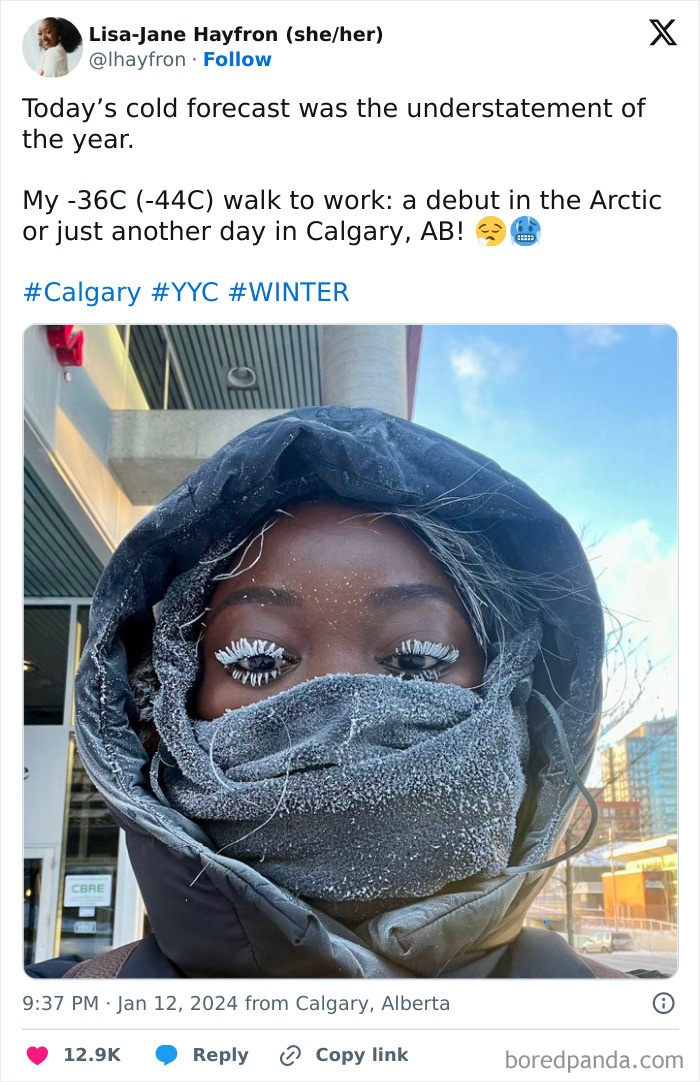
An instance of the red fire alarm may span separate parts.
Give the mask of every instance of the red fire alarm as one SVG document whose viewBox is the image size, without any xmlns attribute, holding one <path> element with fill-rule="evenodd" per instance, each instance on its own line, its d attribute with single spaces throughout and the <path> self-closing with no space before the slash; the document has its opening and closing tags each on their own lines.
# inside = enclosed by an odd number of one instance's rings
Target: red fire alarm
<svg viewBox="0 0 700 1082">
<path fill-rule="evenodd" d="M 58 326 L 47 326 L 47 336 L 49 344 L 55 351 L 58 362 L 64 367 L 81 367 L 83 363 L 83 351 L 84 335 L 82 331 L 73 334 L 73 325 L 62 325 Z"/>
</svg>

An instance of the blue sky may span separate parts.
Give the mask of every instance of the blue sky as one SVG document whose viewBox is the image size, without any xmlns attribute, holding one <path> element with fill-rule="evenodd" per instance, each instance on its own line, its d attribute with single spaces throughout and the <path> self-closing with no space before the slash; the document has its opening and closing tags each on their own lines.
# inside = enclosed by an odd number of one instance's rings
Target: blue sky
<svg viewBox="0 0 700 1082">
<path fill-rule="evenodd" d="M 577 525 L 590 521 L 595 530 L 609 532 L 634 519 L 647 518 L 664 542 L 676 539 L 676 333 L 669 327 L 655 327 L 465 326 L 424 328 L 415 419 L 489 455 L 534 487 Z"/>
<path fill-rule="evenodd" d="M 675 710 L 676 562 L 676 335 L 674 329 L 663 326 L 482 326 L 425 326 L 414 420 L 487 454 L 533 487 L 567 517 L 578 532 L 584 525 L 602 596 L 631 630 L 656 668 L 647 696 L 632 720 Z"/>
</svg>

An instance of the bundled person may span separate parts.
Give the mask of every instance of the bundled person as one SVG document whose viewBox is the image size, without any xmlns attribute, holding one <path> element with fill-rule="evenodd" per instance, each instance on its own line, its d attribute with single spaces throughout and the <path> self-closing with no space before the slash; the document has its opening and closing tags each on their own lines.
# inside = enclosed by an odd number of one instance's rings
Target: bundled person
<svg viewBox="0 0 700 1082">
<path fill-rule="evenodd" d="M 476 452 L 407 421 L 364 408 L 302 408 L 249 429 L 224 447 L 148 515 L 120 545 L 98 584 L 77 681 L 76 736 L 84 765 L 125 834 L 153 931 L 144 939 L 68 969 L 67 977 L 444 977 L 448 978 L 619 977 L 623 975 L 579 956 L 557 935 L 522 927 L 529 906 L 561 857 L 561 841 L 580 792 L 593 807 L 583 846 L 595 826 L 595 805 L 582 782 L 591 763 L 601 706 L 603 616 L 589 564 L 570 525 L 530 488 Z"/>
</svg>

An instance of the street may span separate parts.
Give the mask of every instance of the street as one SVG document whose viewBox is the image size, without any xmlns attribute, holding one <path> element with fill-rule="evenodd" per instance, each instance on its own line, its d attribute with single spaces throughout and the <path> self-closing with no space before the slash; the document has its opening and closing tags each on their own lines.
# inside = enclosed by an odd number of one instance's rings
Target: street
<svg viewBox="0 0 700 1082">
<path fill-rule="evenodd" d="M 626 972 L 636 969 L 642 969 L 657 970 L 664 974 L 670 975 L 674 974 L 677 967 L 677 954 L 673 952 L 627 951 L 615 951 L 610 954 L 603 952 L 589 954 L 583 956 L 589 959 L 595 959 L 612 968 Z"/>
</svg>

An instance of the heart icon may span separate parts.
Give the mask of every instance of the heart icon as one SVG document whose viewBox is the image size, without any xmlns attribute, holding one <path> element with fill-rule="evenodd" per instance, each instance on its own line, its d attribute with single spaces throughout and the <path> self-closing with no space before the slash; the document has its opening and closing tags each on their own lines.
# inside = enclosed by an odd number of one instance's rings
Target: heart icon
<svg viewBox="0 0 700 1082">
<path fill-rule="evenodd" d="M 48 1049 L 43 1046 L 38 1047 L 32 1046 L 27 1049 L 27 1057 L 36 1065 L 40 1064 L 48 1057 Z"/>
</svg>

